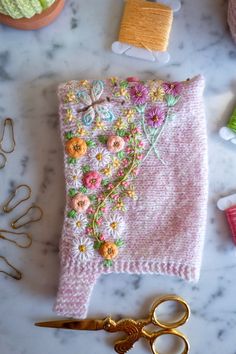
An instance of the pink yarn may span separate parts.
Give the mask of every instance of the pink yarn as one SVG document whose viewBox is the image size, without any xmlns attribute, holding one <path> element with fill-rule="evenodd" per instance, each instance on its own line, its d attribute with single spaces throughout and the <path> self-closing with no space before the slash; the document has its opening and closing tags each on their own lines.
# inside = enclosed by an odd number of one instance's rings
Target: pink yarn
<svg viewBox="0 0 236 354">
<path fill-rule="evenodd" d="M 236 0 L 229 0 L 228 9 L 228 22 L 231 32 L 233 38 L 236 43 Z"/>
<path fill-rule="evenodd" d="M 101 261 L 101 257 L 97 252 L 92 259 L 85 263 L 72 259 L 70 255 L 70 244 L 68 240 L 73 236 L 73 231 L 66 222 L 63 229 L 60 247 L 61 267 L 61 274 L 55 309 L 59 315 L 82 318 L 86 316 L 90 295 L 96 281 L 101 274 L 115 272 L 120 273 L 125 272 L 134 274 L 147 273 L 166 274 L 180 277 L 189 281 L 197 281 L 199 277 L 205 229 L 208 180 L 207 175 L 207 151 L 206 128 L 203 101 L 204 78 L 200 76 L 182 83 L 181 99 L 176 106 L 175 117 L 169 123 L 160 140 L 158 147 L 159 153 L 165 164 L 158 159 L 152 150 L 141 166 L 135 182 L 136 191 L 138 198 L 127 202 L 127 210 L 124 214 L 125 236 L 125 246 L 119 250 L 119 254 L 112 267 L 104 267 Z M 63 144 L 65 132 L 69 130 L 74 131 L 78 129 L 76 120 L 65 124 L 66 110 L 67 104 L 64 99 L 69 91 L 76 92 L 80 84 L 77 80 L 59 86 L 60 112 L 61 129 Z M 124 110 L 124 106 L 111 102 L 111 109 L 117 118 Z M 110 87 L 106 79 L 104 90 L 104 97 L 108 96 L 113 97 Z M 88 138 L 97 134 L 92 128 L 86 128 L 91 134 Z M 153 101 L 147 101 L 147 110 L 154 105 Z M 69 199 L 66 206 L 65 218 L 68 211 Z M 65 168 L 65 176 L 67 181 L 68 167 Z M 129 108 L 133 108 L 131 101 L 128 102 Z M 69 187 L 66 182 L 67 192 Z"/>
</svg>

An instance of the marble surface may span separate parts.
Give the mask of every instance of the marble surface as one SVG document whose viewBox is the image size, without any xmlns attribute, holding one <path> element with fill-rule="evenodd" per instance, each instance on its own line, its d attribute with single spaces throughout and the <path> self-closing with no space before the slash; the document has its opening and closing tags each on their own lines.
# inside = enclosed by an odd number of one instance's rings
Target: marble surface
<svg viewBox="0 0 236 354">
<path fill-rule="evenodd" d="M 25 275 L 19 283 L 1 275 L 0 284 L 0 354 L 55 354 L 74 353 L 86 354 L 96 351 L 97 354 L 109 354 L 113 352 L 111 347 L 113 336 L 105 333 L 77 332 L 42 329 L 32 326 L 35 321 L 54 317 L 52 308 L 55 298 L 59 270 L 58 247 L 64 207 L 62 151 L 59 138 L 57 109 L 56 86 L 62 81 L 75 78 L 91 78 L 115 75 L 124 76 L 137 75 L 143 78 L 158 76 L 164 79 L 185 79 L 199 73 L 205 74 L 206 80 L 205 96 L 209 142 L 209 212 L 201 278 L 199 284 L 189 284 L 177 279 L 161 276 L 110 275 L 101 277 L 93 292 L 89 310 L 89 316 L 120 315 L 140 316 L 145 314 L 149 304 L 156 295 L 169 292 L 181 295 L 189 302 L 192 310 L 192 317 L 184 329 L 191 343 L 191 354 L 214 353 L 236 354 L 236 305 L 235 301 L 236 281 L 236 248 L 232 243 L 230 233 L 223 213 L 216 209 L 216 201 L 220 197 L 236 191 L 236 151 L 234 146 L 220 140 L 218 130 L 226 121 L 235 104 L 236 78 L 236 48 L 230 37 L 226 23 L 226 2 L 221 0 L 182 1 L 182 8 L 175 18 L 170 46 L 172 58 L 168 65 L 160 68 L 155 64 L 117 56 L 110 51 L 110 45 L 116 38 L 123 5 L 123 0 L 76 0 L 67 2 L 65 10 L 55 24 L 36 32 L 22 32 L 0 26 L 0 122 L 6 116 L 14 117 L 17 146 L 15 153 L 9 155 L 7 167 L 0 172 L 0 204 L 4 201 L 13 187 L 20 183 L 29 183 L 33 189 L 32 201 L 37 202 L 45 212 L 42 222 L 30 227 L 34 241 L 31 249 L 19 250 L 1 240 L 1 254 L 6 255 Z M 25 208 L 21 208 L 8 216 L 0 214 L 0 226 L 5 228 L 11 219 Z M 133 352 L 139 354 L 148 352 L 148 348 L 141 342 Z"/>
</svg>

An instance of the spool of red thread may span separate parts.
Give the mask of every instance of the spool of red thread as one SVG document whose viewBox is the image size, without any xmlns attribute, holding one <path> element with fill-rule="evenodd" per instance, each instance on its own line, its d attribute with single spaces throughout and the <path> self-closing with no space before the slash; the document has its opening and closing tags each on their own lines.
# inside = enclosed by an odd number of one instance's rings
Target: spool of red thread
<svg viewBox="0 0 236 354">
<path fill-rule="evenodd" d="M 225 210 L 225 212 L 230 228 L 232 233 L 232 237 L 235 244 L 236 244 L 236 205 L 233 206 Z"/>
</svg>

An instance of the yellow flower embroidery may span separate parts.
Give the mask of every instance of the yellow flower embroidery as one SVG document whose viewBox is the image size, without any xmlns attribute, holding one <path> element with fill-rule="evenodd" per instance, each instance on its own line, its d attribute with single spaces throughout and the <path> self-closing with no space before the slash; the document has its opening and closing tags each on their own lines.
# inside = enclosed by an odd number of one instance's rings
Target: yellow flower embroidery
<svg viewBox="0 0 236 354">
<path fill-rule="evenodd" d="M 117 202 L 115 206 L 116 209 L 123 211 L 125 210 L 125 206 L 123 202 L 123 200 L 122 202 L 121 200 Z"/>
<path fill-rule="evenodd" d="M 115 158 L 113 160 L 113 166 L 114 168 L 118 168 L 120 166 L 120 162 L 121 163 L 119 159 Z"/>
<path fill-rule="evenodd" d="M 74 92 L 70 91 L 66 94 L 66 99 L 65 97 L 66 102 L 76 102 L 76 96 Z"/>
<path fill-rule="evenodd" d="M 88 89 L 90 88 L 90 85 L 88 80 L 81 80 L 80 82 L 79 80 L 79 85 L 84 87 Z"/>
<path fill-rule="evenodd" d="M 157 101 L 163 101 L 165 93 L 163 88 L 160 86 L 156 88 L 152 88 L 154 89 L 150 92 L 150 97 L 152 101 L 156 102 Z"/>
<path fill-rule="evenodd" d="M 67 109 L 66 116 L 66 122 L 70 122 L 74 120 L 75 118 L 73 114 L 71 109 Z"/>
<path fill-rule="evenodd" d="M 125 123 L 122 119 L 123 118 L 118 118 L 115 124 L 114 123 L 114 128 L 117 129 L 125 129 L 126 128 L 126 124 Z"/>
<path fill-rule="evenodd" d="M 118 77 L 111 77 L 110 80 L 112 85 L 118 84 L 117 83 L 118 81 Z"/>
<path fill-rule="evenodd" d="M 132 119 L 133 117 L 134 119 L 135 111 L 134 109 L 127 109 L 124 111 L 124 115 L 127 119 L 129 123 Z"/>
<path fill-rule="evenodd" d="M 102 172 L 102 173 L 107 176 L 111 176 L 112 172 L 112 170 L 110 166 L 108 166 L 100 171 Z"/>
<path fill-rule="evenodd" d="M 87 132 L 86 131 L 83 127 L 79 127 L 77 130 L 77 134 L 81 136 L 87 135 L 86 134 Z"/>
<path fill-rule="evenodd" d="M 136 197 L 136 194 L 134 189 L 132 188 L 128 189 L 126 192 L 128 197 L 132 198 L 133 199 L 137 198 Z"/>
<path fill-rule="evenodd" d="M 102 120 L 101 122 L 101 119 L 97 118 L 96 120 L 94 129 L 98 129 L 105 130 L 106 128 L 105 124 Z"/>
</svg>

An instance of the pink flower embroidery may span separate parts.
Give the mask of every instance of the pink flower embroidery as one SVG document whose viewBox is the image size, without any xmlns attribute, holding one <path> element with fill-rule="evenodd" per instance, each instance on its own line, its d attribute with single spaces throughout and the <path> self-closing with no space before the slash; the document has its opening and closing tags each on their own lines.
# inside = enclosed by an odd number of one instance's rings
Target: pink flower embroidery
<svg viewBox="0 0 236 354">
<path fill-rule="evenodd" d="M 165 117 L 165 115 L 163 111 L 158 107 L 153 107 L 149 109 L 146 114 L 147 124 L 152 127 L 155 128 L 157 128 L 163 124 Z"/>
<path fill-rule="evenodd" d="M 90 205 L 90 201 L 88 197 L 83 194 L 79 193 L 80 194 L 74 195 L 76 196 L 72 198 L 71 203 L 71 207 L 78 212 L 85 212 L 88 208 Z"/>
<path fill-rule="evenodd" d="M 171 83 L 163 83 L 163 85 L 162 86 L 166 94 L 172 95 L 174 96 L 178 96 L 181 92 L 182 88 L 182 84 L 178 82 L 175 82 Z"/>
<path fill-rule="evenodd" d="M 87 173 L 83 176 L 83 182 L 84 186 L 90 189 L 95 189 L 100 187 L 102 179 L 101 175 L 96 171 L 92 171 Z"/>
<path fill-rule="evenodd" d="M 107 146 L 108 150 L 113 153 L 116 153 L 123 150 L 125 145 L 125 142 L 123 138 L 119 136 L 115 136 L 113 135 L 108 137 Z"/>
<path fill-rule="evenodd" d="M 148 88 L 144 85 L 140 83 L 138 84 L 137 84 L 132 87 L 131 88 L 130 92 L 131 96 L 131 100 L 134 105 L 141 105 L 145 103 L 147 101 L 148 97 Z"/>
</svg>

